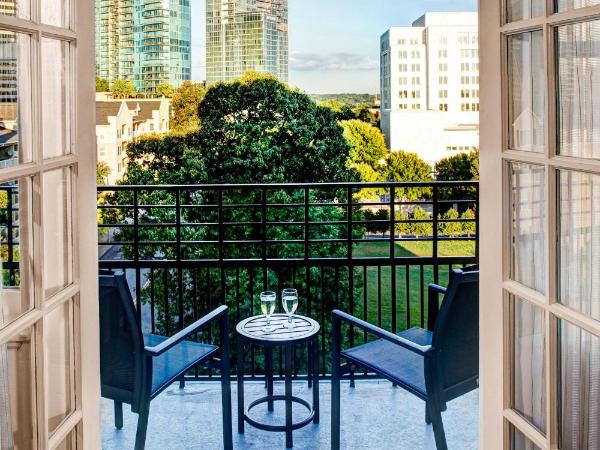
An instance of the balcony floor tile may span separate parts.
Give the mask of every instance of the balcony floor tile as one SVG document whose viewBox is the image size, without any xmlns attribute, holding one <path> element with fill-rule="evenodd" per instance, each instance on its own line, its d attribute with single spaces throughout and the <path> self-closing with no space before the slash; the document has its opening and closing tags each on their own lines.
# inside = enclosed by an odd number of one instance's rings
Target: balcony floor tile
<svg viewBox="0 0 600 450">
<path fill-rule="evenodd" d="M 358 381 L 352 390 L 346 382 L 342 384 L 342 449 L 428 450 L 435 449 L 433 429 L 424 422 L 425 407 L 422 401 L 398 388 L 393 388 L 389 382 L 370 380 Z M 151 403 L 146 450 L 216 450 L 222 448 L 220 393 L 220 384 L 216 382 L 187 382 L 185 390 L 179 390 L 178 384 L 174 384 Z M 446 435 L 449 449 L 474 450 L 478 448 L 478 392 L 474 391 L 449 403 L 447 411 L 443 413 Z M 137 415 L 130 412 L 128 405 L 124 405 L 124 427 L 121 431 L 114 428 L 112 402 L 102 398 L 101 416 L 102 422 L 102 448 L 106 450 L 120 450 L 133 449 L 137 419 Z M 321 424 L 311 425 L 294 432 L 294 443 L 296 449 L 330 449 L 330 382 L 321 382 Z M 255 429 L 247 424 L 245 435 L 238 435 L 236 416 L 237 409 L 236 384 L 232 383 L 234 449 L 272 449 L 285 448 L 285 438 L 283 433 L 271 433 Z M 270 415 L 266 413 L 266 405 L 257 407 L 254 417 L 275 423 L 283 423 L 283 402 L 276 402 L 275 411 Z M 245 387 L 246 403 L 265 394 L 264 382 L 246 382 Z M 294 382 L 294 394 L 308 399 L 312 395 L 304 382 Z M 304 413 L 304 407 L 294 407 L 294 415 L 301 418 Z M 275 393 L 283 392 L 283 383 L 275 382 Z"/>
</svg>

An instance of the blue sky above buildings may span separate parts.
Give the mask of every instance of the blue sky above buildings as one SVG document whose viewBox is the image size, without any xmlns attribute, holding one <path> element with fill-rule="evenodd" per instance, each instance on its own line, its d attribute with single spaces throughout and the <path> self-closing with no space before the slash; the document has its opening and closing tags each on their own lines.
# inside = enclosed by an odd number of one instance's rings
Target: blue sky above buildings
<svg viewBox="0 0 600 450">
<path fill-rule="evenodd" d="M 290 84 L 310 93 L 341 93 L 345 92 L 374 93 L 379 92 L 379 36 L 392 26 L 408 26 L 425 11 L 475 11 L 477 6 L 477 0 L 289 0 Z M 205 0 L 191 0 L 192 14 L 192 78 L 198 82 L 205 79 Z"/>
</svg>

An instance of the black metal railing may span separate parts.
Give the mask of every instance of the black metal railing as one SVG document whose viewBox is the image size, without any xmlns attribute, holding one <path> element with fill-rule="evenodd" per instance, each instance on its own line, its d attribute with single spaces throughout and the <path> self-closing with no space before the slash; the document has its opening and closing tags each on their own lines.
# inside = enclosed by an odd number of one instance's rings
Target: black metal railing
<svg viewBox="0 0 600 450">
<path fill-rule="evenodd" d="M 20 256 L 19 247 L 19 226 L 18 222 L 19 218 L 18 189 L 17 185 L 2 185 L 0 188 L 0 255 L 2 279 L 2 287 L 16 287 L 20 284 L 19 273 L 19 260 Z"/>
<path fill-rule="evenodd" d="M 227 304 L 232 310 L 232 322 L 260 312 L 259 292 L 267 289 L 279 291 L 286 286 L 296 286 L 301 298 L 299 312 L 317 319 L 325 330 L 321 335 L 321 374 L 327 374 L 329 365 L 329 334 L 331 310 L 338 308 L 395 332 L 414 326 L 427 326 L 426 290 L 429 283 L 445 284 L 452 268 L 474 264 L 478 262 L 478 182 L 433 182 L 428 183 L 352 183 L 241 185 L 147 186 L 103 186 L 98 188 L 100 265 L 102 269 L 123 270 L 127 273 L 143 330 L 171 335 L 220 304 Z M 252 377 L 260 375 L 264 366 L 261 353 L 253 349 L 247 356 Z M 369 337 L 354 330 L 347 330 L 344 335 L 349 345 L 365 342 Z M 306 372 L 304 351 L 298 348 L 296 374 Z M 196 371 L 189 376 L 212 376 L 210 372 Z M 282 355 L 275 355 L 275 362 L 281 361 Z"/>
</svg>

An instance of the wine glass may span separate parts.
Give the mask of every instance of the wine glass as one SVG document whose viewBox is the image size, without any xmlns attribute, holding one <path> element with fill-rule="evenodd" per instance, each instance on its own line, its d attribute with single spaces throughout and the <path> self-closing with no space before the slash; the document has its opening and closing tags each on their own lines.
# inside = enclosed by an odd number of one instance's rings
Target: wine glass
<svg viewBox="0 0 600 450">
<path fill-rule="evenodd" d="M 272 331 L 272 328 L 270 324 L 270 316 L 274 313 L 276 301 L 276 293 L 271 291 L 265 291 L 260 294 L 261 306 L 261 310 L 262 314 L 266 316 L 266 326 L 262 330 L 266 332 Z"/>
<path fill-rule="evenodd" d="M 287 288 L 282 291 L 282 303 L 284 311 L 287 313 L 288 317 L 287 328 L 292 328 L 293 324 L 292 317 L 298 306 L 298 293 L 296 289 Z"/>
</svg>

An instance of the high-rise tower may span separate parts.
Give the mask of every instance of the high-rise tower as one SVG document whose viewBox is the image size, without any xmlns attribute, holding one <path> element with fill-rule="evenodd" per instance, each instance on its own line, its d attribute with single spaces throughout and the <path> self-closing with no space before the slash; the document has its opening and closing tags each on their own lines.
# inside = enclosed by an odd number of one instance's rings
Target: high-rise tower
<svg viewBox="0 0 600 450">
<path fill-rule="evenodd" d="M 272 74 L 282 81 L 287 82 L 288 78 L 288 0 L 206 0 L 206 50 L 207 82 L 229 81 L 249 70 Z"/>
<path fill-rule="evenodd" d="M 172 1 L 164 0 L 96 0 L 96 58 L 97 76 L 112 82 L 118 79 L 126 79 L 134 81 L 139 91 L 153 92 L 158 85 L 167 82 L 177 88 L 183 81 L 191 79 L 191 22 L 189 1 L 185 0 Z"/>
</svg>

